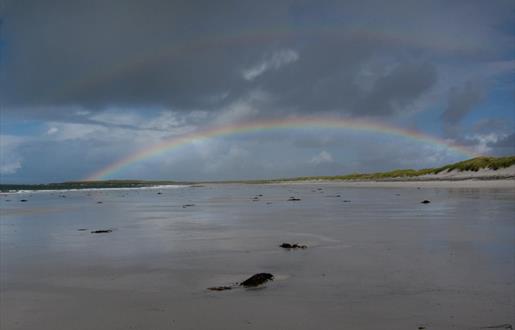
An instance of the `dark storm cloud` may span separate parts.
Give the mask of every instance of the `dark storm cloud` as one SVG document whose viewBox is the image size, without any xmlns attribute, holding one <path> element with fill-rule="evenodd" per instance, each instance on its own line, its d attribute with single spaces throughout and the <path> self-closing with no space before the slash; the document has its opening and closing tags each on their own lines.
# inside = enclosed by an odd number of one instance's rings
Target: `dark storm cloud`
<svg viewBox="0 0 515 330">
<path fill-rule="evenodd" d="M 471 83 L 467 83 L 463 88 L 452 88 L 449 94 L 448 105 L 442 115 L 442 118 L 445 123 L 452 126 L 458 123 L 482 100 L 484 92 L 480 86 Z"/>
<path fill-rule="evenodd" d="M 218 109 L 257 90 L 265 91 L 272 101 L 266 104 L 267 111 L 341 111 L 357 115 L 388 115 L 404 109 L 430 90 L 437 80 L 437 71 L 433 61 L 434 53 L 473 51 L 477 57 L 488 41 L 494 47 L 502 38 L 487 34 L 482 27 L 505 16 L 503 8 L 514 8 L 509 2 L 499 1 L 490 6 L 457 2 L 452 5 L 436 2 L 427 3 L 402 1 L 384 3 L 371 0 L 367 6 L 361 1 L 143 1 L 17 0 L 7 2 L 3 14 L 0 85 L 0 97 L 6 110 L 27 113 L 39 111 L 42 116 L 64 115 L 68 106 L 84 107 L 91 111 L 102 110 L 110 106 L 127 107 L 163 106 L 178 110 L 205 109 Z M 366 87 L 357 83 L 369 62 L 388 60 L 383 69 L 371 76 Z M 445 118 L 452 121 L 463 111 L 451 109 Z M 243 73 L 254 68 L 256 72 L 246 80 Z M 290 54 L 289 58 L 280 58 L 280 54 Z M 466 6 L 468 15 L 461 13 Z M 441 14 L 447 18 L 442 24 Z"/>
<path fill-rule="evenodd" d="M 494 155 L 506 156 L 507 155 L 513 156 L 515 153 L 515 133 L 511 133 L 511 134 L 498 141 L 494 143 L 490 143 L 488 146 L 493 149 L 492 150 Z"/>
<path fill-rule="evenodd" d="M 499 133 L 505 133 L 510 132 L 514 129 L 513 125 L 514 123 L 509 121 L 500 119 L 492 118 L 488 118 L 477 121 L 474 125 L 472 129 L 474 133 L 482 134 Z"/>
<path fill-rule="evenodd" d="M 491 146 L 496 147 L 505 147 L 515 149 L 515 133 L 512 133 L 503 139 L 493 144 L 491 144 Z"/>
<path fill-rule="evenodd" d="M 394 71 L 387 75 L 378 79 L 375 83 L 371 92 L 363 96 L 361 101 L 354 111 L 357 111 L 374 114 L 390 114 L 399 109 L 403 109 L 429 89 L 436 81 L 436 70 L 434 66 L 428 63 L 422 64 L 406 64 L 398 66 Z"/>
<path fill-rule="evenodd" d="M 205 105 L 207 99 L 222 92 L 235 83 L 236 75 L 233 69 L 248 58 L 248 53 L 256 51 L 256 46 L 242 41 L 244 47 L 239 47 L 237 38 L 229 36 L 236 31 L 255 28 L 258 22 L 267 25 L 269 20 L 282 11 L 278 5 L 271 9 L 248 2 L 237 1 L 220 4 L 213 2 L 163 1 L 10 1 L 6 7 L 4 37 L 6 44 L 7 65 L 2 76 L 2 97 L 8 104 L 43 105 L 78 105 L 88 107 L 104 107 L 108 105 L 165 104 L 181 107 Z M 238 47 L 236 56 L 227 57 L 234 49 Z M 218 41 L 228 43 L 217 46 Z M 254 15 L 244 15 L 248 11 Z"/>
</svg>

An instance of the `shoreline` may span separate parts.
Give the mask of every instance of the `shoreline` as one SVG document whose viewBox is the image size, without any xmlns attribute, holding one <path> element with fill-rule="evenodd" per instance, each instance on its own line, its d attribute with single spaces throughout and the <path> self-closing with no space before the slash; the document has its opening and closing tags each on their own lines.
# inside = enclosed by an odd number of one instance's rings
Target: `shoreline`
<svg viewBox="0 0 515 330">
<path fill-rule="evenodd" d="M 115 187 L 93 188 L 80 188 L 60 189 L 62 188 L 54 189 L 27 189 L 7 191 L 0 191 L 0 195 L 8 194 L 29 193 L 44 193 L 67 192 L 87 192 L 110 191 L 124 191 L 145 190 L 156 189 L 154 190 L 167 189 L 174 189 L 179 188 L 190 187 L 187 185 L 171 185 L 154 185 L 135 187 Z"/>
<path fill-rule="evenodd" d="M 356 181 L 316 180 L 294 181 L 288 181 L 265 183 L 268 185 L 298 185 L 319 184 L 340 186 L 347 187 L 366 187 L 375 188 L 379 187 L 390 188 L 416 188 L 420 187 L 429 188 L 498 188 L 515 189 L 515 179 L 508 179 L 444 179 L 422 180 L 394 180 Z"/>
<path fill-rule="evenodd" d="M 341 184 L 351 186 L 369 186 L 373 187 L 384 186 L 407 186 L 417 185 L 443 187 L 515 187 L 515 156 L 502 158 L 478 158 L 444 166 L 436 169 L 407 170 L 395 170 L 388 172 L 352 174 L 337 176 L 313 176 L 267 179 L 204 181 L 187 181 L 163 180 L 153 181 L 120 179 L 100 181 L 73 181 L 57 183 L 37 184 L 0 184 L 0 192 L 5 193 L 44 191 L 69 191 L 73 190 L 138 189 L 157 189 L 181 186 L 194 187 L 213 184 L 298 184 L 321 183 Z"/>
<path fill-rule="evenodd" d="M 286 185 L 314 185 L 318 184 L 347 187 L 380 188 L 463 188 L 492 188 L 515 189 L 515 177 L 503 178 L 481 177 L 472 177 L 470 178 L 446 178 L 402 179 L 366 180 L 337 180 L 323 179 L 301 180 L 292 180 L 260 182 L 244 181 L 239 182 L 235 181 L 229 182 L 208 182 L 189 185 L 152 185 L 136 187 L 116 187 L 94 188 L 51 189 L 29 189 L 6 191 L 1 191 L 0 195 L 31 193 L 55 192 L 100 191 L 123 191 L 155 189 L 168 189 L 204 186 L 229 185 L 277 185 L 281 186 Z"/>
</svg>

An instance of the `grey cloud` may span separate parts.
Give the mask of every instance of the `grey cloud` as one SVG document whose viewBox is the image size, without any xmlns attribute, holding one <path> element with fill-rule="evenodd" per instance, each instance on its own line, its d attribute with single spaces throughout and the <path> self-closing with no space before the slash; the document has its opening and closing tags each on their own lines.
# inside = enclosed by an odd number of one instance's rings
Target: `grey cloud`
<svg viewBox="0 0 515 330">
<path fill-rule="evenodd" d="M 400 65 L 389 74 L 378 79 L 375 83 L 372 91 L 364 96 L 355 111 L 360 111 L 366 114 L 390 114 L 409 105 L 435 84 L 437 75 L 435 67 L 429 63 L 417 64 L 409 64 Z"/>
<path fill-rule="evenodd" d="M 512 131 L 515 127 L 512 127 L 514 123 L 502 119 L 490 118 L 480 120 L 473 125 L 473 131 L 480 134 L 498 133 L 506 133 Z"/>
<path fill-rule="evenodd" d="M 265 24 L 281 11 L 278 7 L 270 8 L 255 5 L 251 2 L 230 1 L 218 4 L 211 2 L 167 1 L 44 1 L 12 1 L 6 7 L 4 37 L 6 43 L 7 65 L 2 76 L 2 98 L 8 103 L 16 104 L 47 105 L 63 104 L 102 108 L 108 105 L 125 105 L 171 104 L 179 107 L 206 106 L 204 99 L 223 91 L 238 78 L 233 68 L 256 50 L 260 40 L 255 43 L 229 36 L 232 30 L 251 29 L 259 23 Z M 237 56 L 227 56 L 234 50 Z M 253 15 L 245 15 L 248 10 Z"/>
<path fill-rule="evenodd" d="M 493 149 L 492 150 L 492 154 L 496 155 L 507 156 L 513 156 L 515 153 L 515 133 L 510 133 L 512 134 L 508 135 L 502 139 L 494 143 L 490 143 L 488 146 Z"/>
<path fill-rule="evenodd" d="M 491 24 L 511 19 L 506 13 L 515 8 L 512 2 L 498 1 L 493 5 L 480 2 L 443 2 L 321 1 L 153 1 L 10 0 L 5 7 L 1 35 L 3 42 L 0 78 L 0 98 L 5 108 L 23 114 L 40 112 L 42 116 L 65 116 L 69 119 L 66 107 L 77 106 L 93 111 L 102 111 L 110 106 L 131 107 L 161 106 L 181 110 L 218 110 L 258 89 L 269 92 L 273 101 L 264 107 L 271 113 L 294 112 L 338 111 L 358 115 L 389 115 L 402 110 L 429 91 L 436 81 L 436 54 L 467 53 L 472 56 L 483 56 L 483 48 L 494 51 L 507 45 L 504 33 L 490 29 Z M 376 57 L 391 58 L 396 68 L 376 77 L 371 90 L 364 89 L 355 82 L 365 65 Z M 294 50 L 298 56 L 295 61 L 286 61 L 246 82 L 241 73 L 280 50 Z M 382 26 L 380 31 L 372 27 Z"/>
<path fill-rule="evenodd" d="M 446 125 L 452 126 L 458 124 L 471 110 L 472 112 L 474 106 L 478 105 L 483 98 L 484 92 L 482 88 L 477 83 L 476 85 L 470 82 L 461 88 L 452 88 L 449 93 L 448 104 L 446 109 L 442 114 L 442 118 Z"/>
<path fill-rule="evenodd" d="M 515 133 L 512 133 L 503 139 L 493 144 L 491 144 L 491 146 L 496 147 L 506 147 L 515 148 Z"/>
</svg>

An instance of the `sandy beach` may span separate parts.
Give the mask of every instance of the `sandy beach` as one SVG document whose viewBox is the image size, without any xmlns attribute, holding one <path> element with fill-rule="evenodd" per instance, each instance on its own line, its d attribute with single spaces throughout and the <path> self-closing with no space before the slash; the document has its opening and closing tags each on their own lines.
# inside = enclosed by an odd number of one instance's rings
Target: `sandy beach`
<svg viewBox="0 0 515 330">
<path fill-rule="evenodd" d="M 498 179 L 494 180 L 476 179 L 453 180 L 447 180 L 443 179 L 433 180 L 412 180 L 408 181 L 404 180 L 365 181 L 326 181 L 322 180 L 302 181 L 288 181 L 277 183 L 272 183 L 269 185 L 298 185 L 321 184 L 339 187 L 354 187 L 383 188 L 445 188 L 449 189 L 460 188 L 492 189 L 496 188 L 505 189 L 515 189 L 515 179 Z"/>
<path fill-rule="evenodd" d="M 208 185 L 192 188 L 54 192 L 7 194 L 1 195 L 0 240 L 0 329 L 398 329 L 478 329 L 515 324 L 515 261 L 515 186 L 512 180 L 492 181 L 372 182 L 306 183 L 263 185 Z M 257 288 L 243 288 L 236 284 L 261 271 L 273 274 L 275 279 Z M 306 244 L 307 249 L 285 250 L 278 246 L 284 242 Z M 214 286 L 233 286 L 232 290 L 217 292 L 206 290 Z M 113 230 L 105 233 L 91 234 L 94 230 Z"/>
<path fill-rule="evenodd" d="M 495 170 L 484 168 L 477 171 L 459 171 L 455 170 L 449 171 L 443 171 L 439 173 L 410 177 L 387 178 L 380 180 L 316 180 L 294 181 L 286 181 L 278 183 L 280 184 L 314 184 L 318 183 L 333 184 L 349 187 L 382 187 L 411 188 L 415 187 L 438 188 L 515 188 L 515 165 Z"/>
</svg>

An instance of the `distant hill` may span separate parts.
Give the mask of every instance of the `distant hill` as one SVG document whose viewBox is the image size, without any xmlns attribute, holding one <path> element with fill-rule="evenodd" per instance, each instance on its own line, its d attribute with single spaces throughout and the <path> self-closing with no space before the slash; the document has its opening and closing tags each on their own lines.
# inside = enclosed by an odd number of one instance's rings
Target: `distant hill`
<svg viewBox="0 0 515 330">
<path fill-rule="evenodd" d="M 78 189 L 88 189 L 111 188 L 135 188 L 156 186 L 165 185 L 184 185 L 189 184 L 188 182 L 162 181 L 129 180 L 104 180 L 102 181 L 74 181 L 58 183 L 38 184 L 0 184 L 0 191 L 25 190 L 55 190 Z"/>
</svg>

